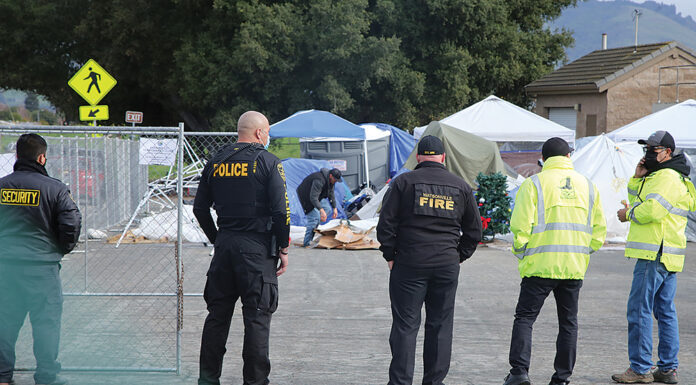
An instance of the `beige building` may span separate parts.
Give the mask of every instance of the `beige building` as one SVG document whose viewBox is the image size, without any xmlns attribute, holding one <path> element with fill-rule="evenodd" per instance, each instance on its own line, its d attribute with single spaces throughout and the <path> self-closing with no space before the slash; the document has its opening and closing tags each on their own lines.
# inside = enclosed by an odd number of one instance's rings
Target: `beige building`
<svg viewBox="0 0 696 385">
<path fill-rule="evenodd" d="M 669 105 L 691 98 L 696 100 L 696 53 L 675 42 L 662 43 L 598 50 L 584 56 L 525 86 L 527 94 L 536 99 L 535 113 L 576 131 L 576 137 L 590 136 L 612 131 Z"/>
</svg>

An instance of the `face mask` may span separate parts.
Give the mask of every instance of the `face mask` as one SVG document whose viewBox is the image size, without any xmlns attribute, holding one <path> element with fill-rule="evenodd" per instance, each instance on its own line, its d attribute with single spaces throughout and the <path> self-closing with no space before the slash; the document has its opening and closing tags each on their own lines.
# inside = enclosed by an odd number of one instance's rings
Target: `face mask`
<svg viewBox="0 0 696 385">
<path fill-rule="evenodd" d="M 650 151 L 645 154 L 645 156 L 644 167 L 649 171 L 653 170 L 657 167 L 659 163 L 657 159 L 658 154 L 654 151 Z"/>
<path fill-rule="evenodd" d="M 266 144 L 265 142 L 264 149 L 266 149 L 267 150 L 270 144 L 270 133 L 267 137 Z"/>
</svg>

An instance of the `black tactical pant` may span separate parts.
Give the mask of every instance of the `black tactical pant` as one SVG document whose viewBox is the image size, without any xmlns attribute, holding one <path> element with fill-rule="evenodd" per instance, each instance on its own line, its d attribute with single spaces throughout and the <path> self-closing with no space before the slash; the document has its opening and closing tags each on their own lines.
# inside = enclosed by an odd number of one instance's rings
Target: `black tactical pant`
<svg viewBox="0 0 696 385">
<path fill-rule="evenodd" d="M 276 271 L 276 259 L 270 256 L 270 236 L 262 233 L 236 232 L 223 230 L 217 236 L 214 255 L 208 272 L 204 295 L 209 313 L 205 321 L 202 337 L 200 357 L 200 373 L 199 384 L 219 384 L 226 344 L 232 317 L 236 302 L 241 297 L 244 322 L 243 365 L 244 385 L 265 385 L 269 383 L 268 376 L 270 372 L 269 347 L 269 340 L 271 317 L 278 304 L 278 291 Z"/>
<path fill-rule="evenodd" d="M 15 346 L 19 332 L 28 313 L 32 327 L 33 339 L 33 349 L 37 367 L 34 377 L 36 383 L 47 384 L 53 382 L 61 367 L 57 361 L 59 346 L 63 298 L 58 264 L 38 265 L 11 265 L 0 263 L 0 383 L 10 381 L 13 376 L 15 361 Z"/>
<path fill-rule="evenodd" d="M 459 265 L 455 264 L 436 268 L 416 268 L 400 265 L 396 261 L 391 272 L 389 285 L 393 322 L 389 339 L 392 355 L 392 359 L 389 370 L 389 385 L 403 385 L 412 383 L 415 361 L 416 340 L 421 321 L 421 310 L 425 302 L 426 315 L 423 360 L 424 366 L 423 385 L 441 385 L 449 370 L 451 354 L 453 321 L 456 291 L 458 283 Z"/>
<path fill-rule="evenodd" d="M 566 382 L 571 375 L 574 367 L 576 358 L 578 325 L 577 320 L 579 292 L 583 284 L 583 280 L 567 280 L 532 277 L 526 277 L 522 279 L 517 307 L 516 306 L 509 356 L 509 361 L 512 368 L 510 372 L 516 375 L 528 373 L 531 358 L 533 325 L 548 295 L 553 291 L 556 303 L 559 327 L 556 343 L 556 355 L 554 363 L 555 372 L 552 377 L 554 383 Z"/>
</svg>

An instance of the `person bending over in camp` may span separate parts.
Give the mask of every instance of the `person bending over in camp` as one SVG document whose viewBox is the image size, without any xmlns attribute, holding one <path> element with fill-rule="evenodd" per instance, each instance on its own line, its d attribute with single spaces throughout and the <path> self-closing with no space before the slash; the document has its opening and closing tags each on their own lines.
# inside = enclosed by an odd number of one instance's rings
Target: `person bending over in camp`
<svg viewBox="0 0 696 385">
<path fill-rule="evenodd" d="M 335 168 L 330 170 L 326 168 L 322 169 L 307 176 L 300 184 L 297 188 L 297 194 L 305 214 L 307 223 L 303 246 L 308 247 L 313 237 L 314 230 L 320 222 L 326 221 L 327 215 L 321 204 L 321 199 L 328 198 L 333 211 L 332 218 L 336 218 L 338 213 L 334 195 L 334 186 L 336 182 L 340 180 L 342 176 L 341 171 Z"/>
</svg>

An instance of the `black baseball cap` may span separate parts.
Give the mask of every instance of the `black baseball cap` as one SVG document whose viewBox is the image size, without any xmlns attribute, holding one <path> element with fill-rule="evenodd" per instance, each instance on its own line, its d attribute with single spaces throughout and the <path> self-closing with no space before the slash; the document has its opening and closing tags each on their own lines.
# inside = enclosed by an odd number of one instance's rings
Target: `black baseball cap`
<svg viewBox="0 0 696 385">
<path fill-rule="evenodd" d="M 336 168 L 332 168 L 334 169 L 330 170 L 329 174 L 335 178 L 336 180 L 340 180 L 342 176 L 342 174 L 340 170 Z"/>
<path fill-rule="evenodd" d="M 544 160 L 548 159 L 555 156 L 564 156 L 568 154 L 572 151 L 568 143 L 564 139 L 557 137 L 552 137 L 545 142 L 542 147 L 542 156 Z"/>
<path fill-rule="evenodd" d="M 444 153 L 444 146 L 442 142 L 437 136 L 428 135 L 421 138 L 418 144 L 418 155 L 440 155 Z"/>
<path fill-rule="evenodd" d="M 638 140 L 638 144 L 646 145 L 654 147 L 662 146 L 666 148 L 670 148 L 673 152 L 675 149 L 675 143 L 674 139 L 670 133 L 666 131 L 660 130 L 650 135 L 647 140 L 642 139 Z"/>
</svg>

